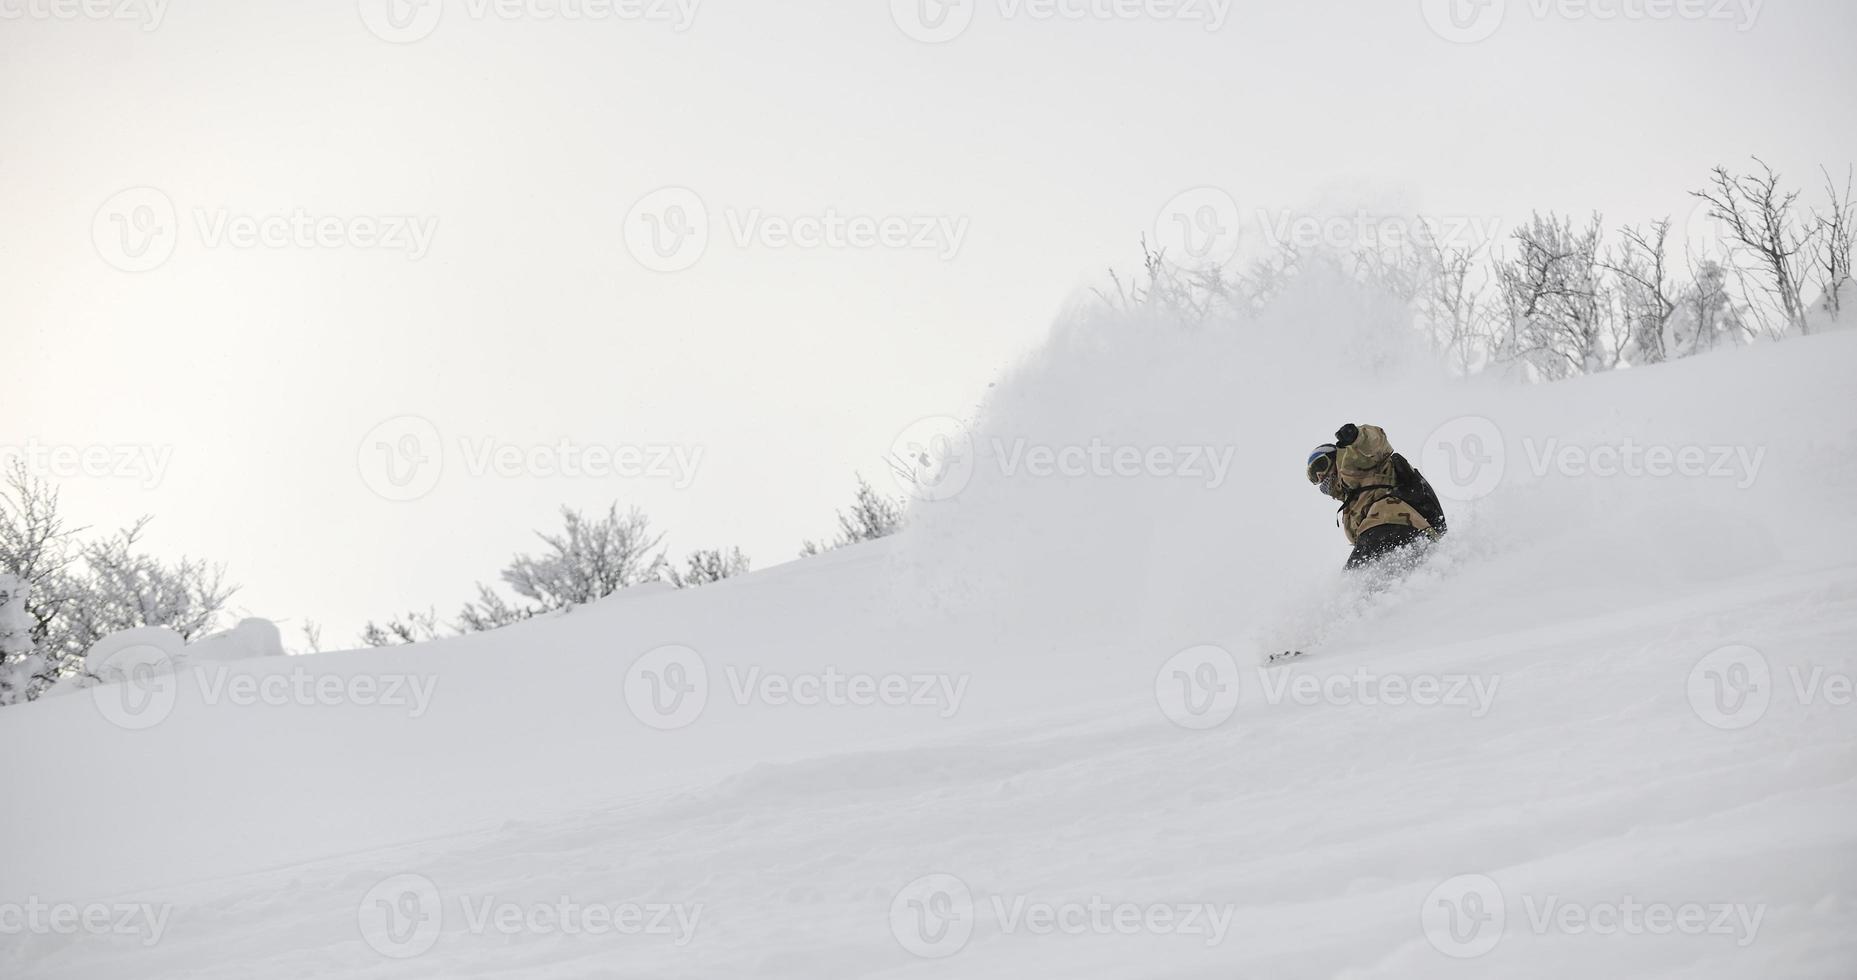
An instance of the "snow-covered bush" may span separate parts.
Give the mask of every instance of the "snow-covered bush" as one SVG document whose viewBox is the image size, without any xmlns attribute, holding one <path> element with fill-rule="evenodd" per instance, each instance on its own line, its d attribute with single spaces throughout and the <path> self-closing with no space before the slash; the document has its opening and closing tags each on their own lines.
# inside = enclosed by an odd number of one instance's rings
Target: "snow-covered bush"
<svg viewBox="0 0 1857 980">
<path fill-rule="evenodd" d="M 45 671 L 45 659 L 35 653 L 32 635 L 32 621 L 27 612 L 29 585 L 17 574 L 0 574 L 0 704 L 13 703 L 23 699 L 33 683 L 33 679 Z"/>
<path fill-rule="evenodd" d="M 800 555 L 806 557 L 865 541 L 873 540 L 896 533 L 902 526 L 906 510 L 902 503 L 880 494 L 860 475 L 852 506 L 837 513 L 839 532 L 835 539 L 824 544 L 809 540 L 805 541 Z"/>
<path fill-rule="evenodd" d="M 185 661 L 186 640 L 174 630 L 160 626 L 144 626 L 115 631 L 99 639 L 85 652 L 81 671 L 53 690 L 90 687 L 102 683 L 119 683 L 129 680 L 132 673 L 139 670 L 151 670 L 161 673 L 171 672 Z"/>
<path fill-rule="evenodd" d="M 684 570 L 669 566 L 666 572 L 669 583 L 678 588 L 688 588 L 711 583 L 730 577 L 746 573 L 749 569 L 749 559 L 737 547 L 725 552 L 719 549 L 700 549 L 687 556 Z"/>
<path fill-rule="evenodd" d="M 235 588 L 224 583 L 221 567 L 194 558 L 168 563 L 140 551 L 140 539 L 148 518 L 103 539 L 81 540 L 81 528 L 68 528 L 60 514 L 58 490 L 15 461 L 0 488 L 0 572 L 19 583 L 9 590 L 11 650 L 0 654 L 0 704 L 32 699 L 60 680 L 82 671 L 86 653 L 101 639 L 119 631 L 144 626 L 167 626 L 185 640 L 205 634 L 215 626 Z M 23 619 L 25 642 L 18 639 Z"/>
<path fill-rule="evenodd" d="M 207 661 L 227 661 L 285 655 L 279 629 L 271 620 L 249 617 L 241 620 L 230 629 L 204 637 L 189 644 L 183 651 L 185 663 L 192 664 Z"/>
<path fill-rule="evenodd" d="M 517 555 L 503 571 L 500 578 L 514 593 L 530 602 L 519 605 L 510 602 L 489 587 L 480 583 L 478 600 L 467 604 L 459 614 L 460 628 L 466 631 L 488 630 L 537 615 L 597 600 L 624 588 L 658 579 L 666 566 L 666 558 L 657 550 L 663 534 L 654 532 L 647 517 L 636 507 L 621 515 L 615 502 L 604 516 L 590 520 L 573 508 L 562 507 L 564 530 L 554 534 L 537 532 L 547 548 L 541 555 Z"/>
</svg>

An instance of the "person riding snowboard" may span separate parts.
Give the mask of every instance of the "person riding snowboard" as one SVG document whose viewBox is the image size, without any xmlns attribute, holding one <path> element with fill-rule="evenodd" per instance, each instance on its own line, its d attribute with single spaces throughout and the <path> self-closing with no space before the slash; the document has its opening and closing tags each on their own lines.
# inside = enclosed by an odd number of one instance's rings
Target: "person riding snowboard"
<svg viewBox="0 0 1857 980">
<path fill-rule="evenodd" d="M 1447 532 L 1446 519 L 1438 498 L 1422 474 L 1392 449 L 1384 431 L 1379 426 L 1348 423 L 1337 431 L 1334 442 L 1316 447 L 1306 461 L 1306 478 L 1325 494 L 1341 502 L 1337 520 L 1353 549 L 1344 567 L 1351 570 L 1375 564 L 1396 553 L 1412 555 Z"/>
</svg>

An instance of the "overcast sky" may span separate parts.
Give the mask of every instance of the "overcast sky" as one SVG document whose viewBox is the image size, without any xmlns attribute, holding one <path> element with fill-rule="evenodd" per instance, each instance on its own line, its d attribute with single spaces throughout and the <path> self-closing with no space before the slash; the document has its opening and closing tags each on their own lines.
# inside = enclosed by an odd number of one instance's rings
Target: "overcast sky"
<svg viewBox="0 0 1857 980">
<path fill-rule="evenodd" d="M 1759 153 L 1804 185 L 1857 159 L 1852 110 L 1857 12 L 1848 0 L 1497 1 L 1044 2 L 575 0 L 317 3 L 0 0 L 0 278 L 0 442 L 61 483 L 73 519 L 104 527 L 152 513 L 154 550 L 217 558 L 241 585 L 240 612 L 326 625 L 325 646 L 348 646 L 364 619 L 433 606 L 446 617 L 563 505 L 639 504 L 666 530 L 673 553 L 739 543 L 760 568 L 792 558 L 804 537 L 827 537 L 859 471 L 881 482 L 892 439 L 921 416 L 969 414 L 999 371 L 1032 350 L 1069 296 L 1137 263 L 1141 234 L 1193 250 L 1209 215 L 1255 242 L 1320 209 L 1418 209 L 1484 235 L 1539 209 L 1604 212 L 1613 222 L 1685 217 L 1709 167 Z"/>
</svg>

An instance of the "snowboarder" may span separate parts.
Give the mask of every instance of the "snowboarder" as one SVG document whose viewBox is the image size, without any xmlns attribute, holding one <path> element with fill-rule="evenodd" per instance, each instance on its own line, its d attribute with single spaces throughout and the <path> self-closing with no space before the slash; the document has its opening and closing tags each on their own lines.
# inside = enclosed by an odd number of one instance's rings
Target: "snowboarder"
<svg viewBox="0 0 1857 980">
<path fill-rule="evenodd" d="M 1337 519 L 1353 549 L 1345 565 L 1350 570 L 1373 566 L 1396 554 L 1411 560 L 1446 532 L 1446 519 L 1437 497 L 1425 478 L 1399 454 L 1393 451 L 1384 431 L 1379 426 L 1346 424 L 1337 431 L 1334 443 L 1318 446 L 1307 458 L 1306 475 L 1311 484 L 1341 502 Z"/>
</svg>

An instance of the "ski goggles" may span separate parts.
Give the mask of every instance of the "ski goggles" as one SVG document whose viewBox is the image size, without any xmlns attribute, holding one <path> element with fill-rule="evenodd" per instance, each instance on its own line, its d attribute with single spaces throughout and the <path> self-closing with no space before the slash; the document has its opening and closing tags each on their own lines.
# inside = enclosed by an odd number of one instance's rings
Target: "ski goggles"
<svg viewBox="0 0 1857 980">
<path fill-rule="evenodd" d="M 1306 462 L 1306 477 L 1311 484 L 1315 485 L 1325 494 L 1330 492 L 1335 472 L 1337 447 L 1330 444 L 1323 444 L 1312 451 Z"/>
</svg>

